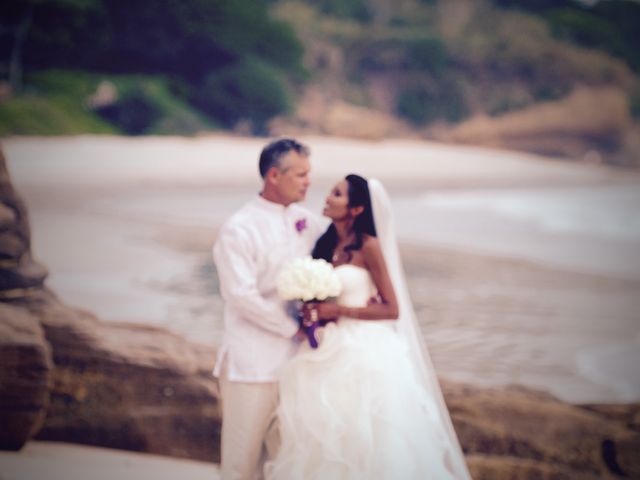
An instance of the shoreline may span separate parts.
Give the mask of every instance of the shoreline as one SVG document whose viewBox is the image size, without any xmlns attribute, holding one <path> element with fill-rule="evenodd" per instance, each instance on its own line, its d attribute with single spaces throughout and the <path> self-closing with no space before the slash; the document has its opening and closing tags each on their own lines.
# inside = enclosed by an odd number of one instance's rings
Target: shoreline
<svg viewBox="0 0 640 480">
<path fill-rule="evenodd" d="M 87 135 L 64 137 L 8 137 L 0 140 L 10 165 L 10 172 L 16 185 L 31 183 L 47 186 L 60 172 L 55 164 L 65 165 L 65 181 L 73 185 L 135 184 L 141 181 L 162 184 L 170 177 L 173 184 L 195 182 L 202 185 L 203 179 L 216 179 L 213 185 L 259 184 L 256 163 L 260 150 L 269 139 L 252 137 L 237 137 L 221 134 L 192 137 L 127 137 L 104 135 Z M 517 184 L 561 181 L 572 183 L 625 180 L 631 177 L 640 180 L 640 170 L 617 168 L 601 164 L 589 164 L 517 151 L 480 146 L 451 144 L 425 140 L 391 139 L 372 141 L 320 136 L 300 136 L 299 140 L 311 147 L 313 179 L 321 182 L 332 181 L 352 171 L 387 182 L 402 185 L 460 185 L 506 183 L 513 182 Z M 93 158 L 93 164 L 88 169 L 85 158 Z M 12 165 L 13 158 L 20 158 L 21 164 Z M 98 160 L 109 160 L 102 165 Z M 391 160 L 394 168 L 388 168 Z"/>
<path fill-rule="evenodd" d="M 512 258 L 436 246 L 428 247 L 405 244 L 401 244 L 401 253 L 416 313 L 435 367 L 440 377 L 484 387 L 518 385 L 545 391 L 565 402 L 578 406 L 590 403 L 626 403 L 640 401 L 640 374 L 634 367 L 640 360 L 640 335 L 637 330 L 636 312 L 640 310 L 640 281 L 568 270 L 525 259 Z M 608 325 L 615 325 L 618 330 L 614 333 Z"/>
<path fill-rule="evenodd" d="M 188 478 L 192 480 L 217 480 L 219 476 L 219 468 L 217 464 L 152 454 L 58 442 L 31 441 L 19 452 L 0 451 L 1 480 L 94 480 L 139 480 L 143 479 L 164 480 L 174 480 L 178 478 Z"/>
<path fill-rule="evenodd" d="M 612 364 L 611 343 L 628 350 L 637 343 L 640 278 L 625 279 L 613 273 L 635 269 L 627 258 L 635 249 L 622 250 L 623 242 L 600 238 L 597 234 L 568 234 L 543 228 L 534 218 L 502 216 L 489 208 L 477 209 L 473 197 L 469 211 L 425 206 L 424 192 L 433 188 L 450 195 L 445 202 L 456 206 L 457 196 L 488 189 L 535 192 L 542 199 L 550 188 L 567 195 L 582 189 L 639 185 L 640 174 L 597 165 L 579 164 L 515 152 L 399 140 L 372 143 L 340 139 L 308 137 L 314 160 L 314 182 L 308 205 L 322 202 L 322 191 L 342 170 L 381 173 L 393 198 L 399 197 L 405 237 L 400 240 L 413 281 L 412 292 L 427 333 L 433 329 L 432 354 L 444 376 L 464 380 L 486 377 L 487 384 L 522 383 L 536 388 L 547 383 L 556 389 L 571 388 L 577 397 L 594 390 L 584 401 L 607 400 L 607 388 L 580 379 L 582 370 Z M 255 157 L 265 139 L 220 137 L 212 138 L 126 138 L 112 137 L 32 138 L 3 141 L 15 187 L 27 201 L 31 217 L 35 257 L 51 269 L 49 284 L 67 304 L 91 310 L 105 320 L 150 323 L 212 345 L 220 335 L 221 300 L 216 297 L 210 251 L 218 225 L 258 188 Z M 498 196 L 490 201 L 513 202 L 513 198 Z M 607 381 L 606 368 L 594 375 Z M 615 255 L 614 266 L 602 254 Z M 579 207 L 583 196 L 571 199 Z M 610 267 L 594 273 L 594 266 Z M 388 155 L 395 155 L 390 169 Z M 583 208 L 589 214 L 592 203 Z"/>
</svg>

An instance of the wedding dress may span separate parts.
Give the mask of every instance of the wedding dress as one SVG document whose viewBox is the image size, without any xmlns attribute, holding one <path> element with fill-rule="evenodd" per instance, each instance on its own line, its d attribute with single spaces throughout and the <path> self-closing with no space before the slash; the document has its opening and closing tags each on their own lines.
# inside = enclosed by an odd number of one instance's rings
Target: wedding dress
<svg viewBox="0 0 640 480">
<path fill-rule="evenodd" d="M 445 468 L 447 437 L 438 420 L 438 409 L 433 399 L 420 385 L 408 353 L 408 346 L 396 332 L 393 321 L 369 321 L 341 318 L 337 324 L 331 323 L 319 331 L 320 345 L 315 351 L 307 346 L 288 364 L 281 378 L 279 415 L 282 444 L 277 458 L 267 465 L 267 479 L 292 480 L 436 479 L 440 480 L 456 478 Z M 364 268 L 347 264 L 335 268 L 342 284 L 342 292 L 337 300 L 342 306 L 364 307 L 375 291 L 369 272 Z"/>
<path fill-rule="evenodd" d="M 395 234 L 390 219 L 378 216 L 385 211 L 389 213 L 386 193 L 379 184 L 371 185 L 370 186 L 378 235 L 399 302 L 401 320 L 357 320 L 344 317 L 317 331 L 320 347 L 313 349 L 306 343 L 282 371 L 280 383 L 280 404 L 278 410 L 281 446 L 276 457 L 265 465 L 266 480 L 423 480 L 470 479 L 461 451 L 429 359 L 416 334 L 413 313 L 397 252 L 384 244 L 387 234 Z M 364 307 L 376 291 L 368 269 L 346 263 L 335 268 L 343 286 L 337 302 L 347 307 Z M 390 246 L 398 248 L 393 237 Z"/>
</svg>

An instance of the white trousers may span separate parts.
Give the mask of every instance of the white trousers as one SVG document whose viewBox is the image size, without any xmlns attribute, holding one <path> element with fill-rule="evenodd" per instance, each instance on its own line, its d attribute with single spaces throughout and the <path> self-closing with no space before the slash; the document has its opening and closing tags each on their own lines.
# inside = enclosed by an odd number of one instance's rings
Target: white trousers
<svg viewBox="0 0 640 480">
<path fill-rule="evenodd" d="M 221 480 L 257 480 L 263 478 L 263 469 L 265 461 L 274 457 L 280 442 L 276 420 L 276 411 L 278 404 L 278 383 L 248 383 L 228 381 L 226 369 L 223 369 L 220 380 L 222 403 L 221 460 Z"/>
</svg>

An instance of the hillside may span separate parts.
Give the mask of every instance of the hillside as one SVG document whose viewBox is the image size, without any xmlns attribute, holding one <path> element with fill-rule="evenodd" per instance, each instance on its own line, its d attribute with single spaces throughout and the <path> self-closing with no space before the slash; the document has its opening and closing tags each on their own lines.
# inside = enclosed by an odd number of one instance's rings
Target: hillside
<svg viewBox="0 0 640 480">
<path fill-rule="evenodd" d="M 275 122 L 274 128 L 281 132 L 296 130 L 376 139 L 386 136 L 415 136 L 446 141 L 501 146 L 557 156 L 626 165 L 635 164 L 639 154 L 638 105 L 640 95 L 638 76 L 625 59 L 615 57 L 603 49 L 588 48 L 554 35 L 552 25 L 540 14 L 493 4 L 487 1 L 425 2 L 404 0 L 391 7 L 389 2 L 368 2 L 379 6 L 380 14 L 365 21 L 331 15 L 300 1 L 283 1 L 274 6 L 274 13 L 294 26 L 305 47 L 305 66 L 312 72 L 310 80 L 301 91 L 295 114 Z"/>
<path fill-rule="evenodd" d="M 0 135 L 92 133 L 157 134 L 193 134 L 221 128 L 243 134 L 326 134 L 361 138 L 412 137 L 512 148 L 566 158 L 628 166 L 637 165 L 640 154 L 640 56 L 635 33 L 640 26 L 640 3 L 626 0 L 602 1 L 590 6 L 570 0 L 464 0 L 448 1 L 426 0 L 275 0 L 264 4 L 256 0 L 201 2 L 190 0 L 161 13 L 149 8 L 150 0 L 143 0 L 125 11 L 118 0 L 95 0 L 80 2 L 15 2 L 3 6 L 14 20 L 1 31 L 14 49 L 3 51 L 1 65 L 10 80 L 0 87 Z M 22 57 L 15 56 L 18 26 L 28 19 L 32 24 L 21 45 Z M 23 83 L 16 82 L 15 58 L 22 58 Z M 62 23 L 54 28 L 48 19 L 58 16 Z M 19 8 L 22 3 L 32 5 L 31 11 Z M 149 26 L 138 30 L 140 21 Z"/>
</svg>

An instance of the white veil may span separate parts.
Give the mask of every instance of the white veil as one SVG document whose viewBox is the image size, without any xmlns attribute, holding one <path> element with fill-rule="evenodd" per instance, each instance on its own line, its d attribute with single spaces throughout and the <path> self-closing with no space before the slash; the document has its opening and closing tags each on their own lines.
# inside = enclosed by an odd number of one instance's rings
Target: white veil
<svg viewBox="0 0 640 480">
<path fill-rule="evenodd" d="M 378 237 L 399 305 L 399 315 L 397 326 L 399 332 L 408 342 L 412 359 L 418 373 L 420 383 L 432 396 L 437 406 L 442 426 L 448 437 L 449 443 L 447 450 L 447 466 L 456 479 L 472 480 L 466 465 L 465 459 L 450 418 L 431 360 L 417 324 L 414 308 L 409 294 L 399 252 L 390 200 L 386 191 L 381 182 L 375 179 L 370 179 L 368 183 L 372 205 L 374 220 Z"/>
</svg>

